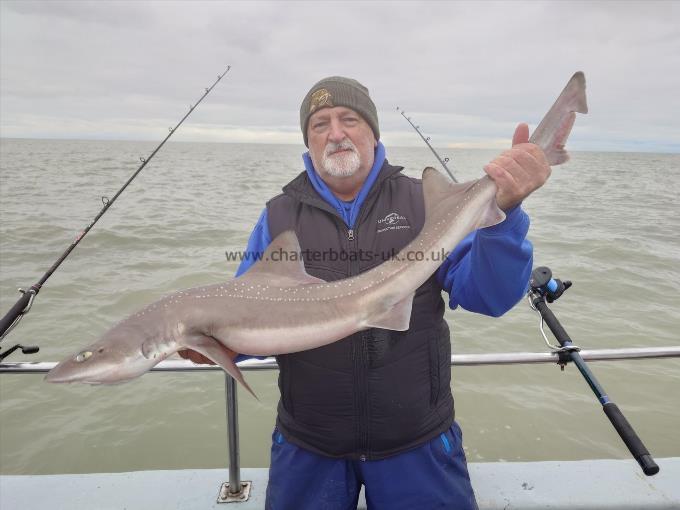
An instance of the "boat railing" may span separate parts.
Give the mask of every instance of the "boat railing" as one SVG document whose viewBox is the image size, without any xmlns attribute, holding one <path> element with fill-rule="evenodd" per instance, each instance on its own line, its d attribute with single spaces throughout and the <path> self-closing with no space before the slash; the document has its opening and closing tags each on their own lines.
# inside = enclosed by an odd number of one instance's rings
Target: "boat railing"
<svg viewBox="0 0 680 510">
<path fill-rule="evenodd" d="M 228 448 L 229 452 L 228 465 L 229 481 L 222 484 L 219 494 L 219 502 L 238 502 L 247 500 L 250 492 L 250 482 L 241 480 L 240 469 L 238 410 L 236 381 L 225 372 L 225 398 Z M 559 362 L 558 352 L 518 352 L 514 353 L 456 354 L 451 356 L 451 366 L 466 366 L 555 363 Z M 667 358 L 680 357 L 680 346 L 660 347 L 580 350 L 581 358 L 587 361 L 614 361 L 659 358 Z M 55 362 L 0 362 L 0 374 L 29 374 L 48 373 L 57 363 Z M 221 371 L 221 367 L 213 365 L 198 365 L 187 360 L 173 359 L 163 361 L 153 368 L 152 372 L 187 372 Z M 274 370 L 279 368 L 273 357 L 262 359 L 249 359 L 236 363 L 240 369 L 249 371 L 262 370 Z"/>
</svg>

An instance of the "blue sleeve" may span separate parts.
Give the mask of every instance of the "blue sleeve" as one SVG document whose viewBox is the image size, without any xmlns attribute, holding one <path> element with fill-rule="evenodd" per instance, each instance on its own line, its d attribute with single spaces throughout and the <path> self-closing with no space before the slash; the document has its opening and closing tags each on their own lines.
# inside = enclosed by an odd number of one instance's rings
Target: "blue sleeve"
<svg viewBox="0 0 680 510">
<path fill-rule="evenodd" d="M 449 294 L 449 305 L 454 310 L 458 305 L 469 311 L 497 317 L 502 315 L 513 307 L 526 293 L 533 263 L 533 247 L 526 237 L 529 226 L 529 216 L 518 206 L 506 213 L 506 219 L 498 225 L 477 230 L 468 235 L 449 255 L 437 272 L 437 278 L 440 284 Z"/>
<path fill-rule="evenodd" d="M 255 262 L 259 260 L 268 246 L 271 242 L 268 224 L 267 213 L 266 207 L 262 212 L 249 238 L 245 253 L 237 270 L 235 276 L 238 277 L 247 271 Z"/>
<path fill-rule="evenodd" d="M 267 209 L 265 208 L 261 214 L 249 238 L 245 252 L 241 262 L 234 276 L 238 277 L 245 273 L 255 262 L 259 260 L 270 243 L 271 239 L 268 226 Z M 251 358 L 263 359 L 266 357 L 260 356 L 252 356 L 240 354 L 235 358 L 235 362 L 239 362 Z"/>
</svg>

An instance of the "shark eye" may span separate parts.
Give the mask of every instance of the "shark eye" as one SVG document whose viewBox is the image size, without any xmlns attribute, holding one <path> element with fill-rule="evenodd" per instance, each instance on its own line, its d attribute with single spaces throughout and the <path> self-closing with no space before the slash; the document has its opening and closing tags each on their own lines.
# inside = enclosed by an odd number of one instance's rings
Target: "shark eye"
<svg viewBox="0 0 680 510">
<path fill-rule="evenodd" d="M 85 361 L 92 356 L 93 353 L 90 351 L 82 351 L 75 357 L 75 361 L 80 363 Z"/>
</svg>

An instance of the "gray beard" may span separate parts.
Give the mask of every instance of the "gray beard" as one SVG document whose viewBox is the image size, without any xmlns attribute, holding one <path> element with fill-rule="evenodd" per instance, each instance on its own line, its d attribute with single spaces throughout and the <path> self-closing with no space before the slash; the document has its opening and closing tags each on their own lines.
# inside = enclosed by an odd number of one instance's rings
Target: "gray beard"
<svg viewBox="0 0 680 510">
<path fill-rule="evenodd" d="M 359 155 L 357 150 L 353 143 L 349 140 L 345 140 L 337 144 L 333 143 L 328 143 L 324 151 L 321 161 L 321 168 L 329 175 L 333 177 L 344 178 L 352 176 L 359 170 L 361 163 Z M 348 151 L 334 155 L 329 154 L 341 149 L 351 149 Z"/>
</svg>

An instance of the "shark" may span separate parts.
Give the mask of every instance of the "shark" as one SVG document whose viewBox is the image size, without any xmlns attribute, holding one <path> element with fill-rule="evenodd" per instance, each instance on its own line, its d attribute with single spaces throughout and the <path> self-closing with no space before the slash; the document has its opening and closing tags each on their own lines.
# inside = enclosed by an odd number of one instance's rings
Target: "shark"
<svg viewBox="0 0 680 510">
<path fill-rule="evenodd" d="M 433 168 L 424 168 L 422 180 L 426 220 L 419 234 L 395 256 L 370 270 L 347 279 L 327 282 L 308 274 L 305 269 L 298 240 L 293 231 L 283 232 L 273 240 L 261 258 L 244 275 L 221 283 L 174 292 L 152 303 L 116 324 L 93 344 L 58 363 L 46 376 L 46 381 L 56 383 L 116 384 L 137 378 L 179 350 L 190 349 L 199 352 L 220 366 L 254 395 L 234 361 L 235 353 L 257 356 L 279 355 L 317 348 L 342 339 L 355 332 L 369 328 L 381 328 L 399 331 L 408 330 L 414 293 L 440 266 L 443 253 L 448 254 L 471 231 L 501 222 L 505 216 L 495 203 L 496 185 L 488 176 L 464 183 L 454 183 Z M 553 105 L 528 140 L 542 148 L 550 165 L 560 165 L 570 158 L 564 147 L 578 113 L 587 113 L 584 73 L 578 71 L 571 78 Z"/>
</svg>

